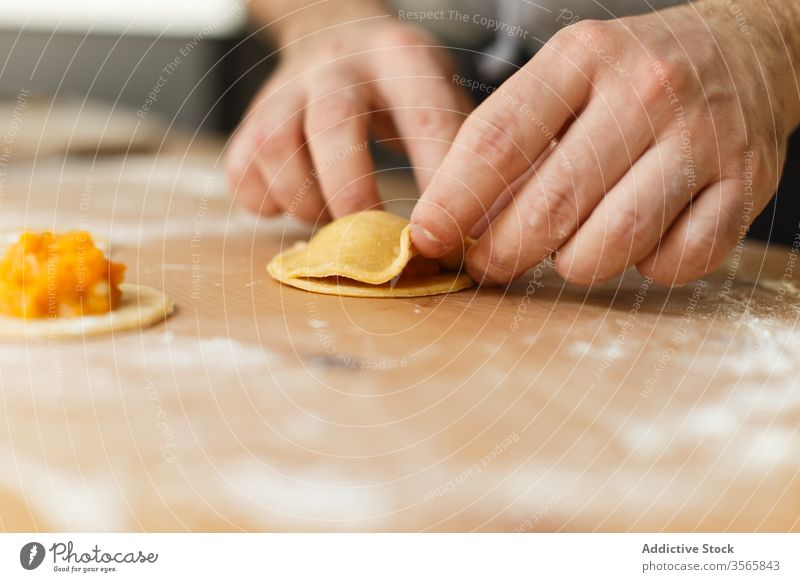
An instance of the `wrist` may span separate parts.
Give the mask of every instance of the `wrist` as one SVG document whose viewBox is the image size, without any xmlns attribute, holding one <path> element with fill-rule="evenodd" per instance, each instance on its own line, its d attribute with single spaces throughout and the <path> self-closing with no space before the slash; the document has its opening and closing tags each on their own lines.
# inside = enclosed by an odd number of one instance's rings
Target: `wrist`
<svg viewBox="0 0 800 582">
<path fill-rule="evenodd" d="M 281 47 L 286 47 L 307 38 L 313 37 L 316 33 L 357 22 L 389 17 L 390 13 L 382 1 L 374 0 L 328 0 L 322 3 L 295 9 L 276 22 L 272 35 Z"/>
<path fill-rule="evenodd" d="M 800 27 L 800 2 L 795 0 L 708 0 L 707 5 L 713 8 L 720 22 L 725 24 L 727 38 L 739 45 L 747 60 L 750 74 L 754 79 L 764 78 L 767 92 L 764 96 L 764 106 L 771 109 L 787 134 L 800 125 L 800 97 L 796 81 L 800 73 L 800 38 L 796 32 Z"/>
</svg>

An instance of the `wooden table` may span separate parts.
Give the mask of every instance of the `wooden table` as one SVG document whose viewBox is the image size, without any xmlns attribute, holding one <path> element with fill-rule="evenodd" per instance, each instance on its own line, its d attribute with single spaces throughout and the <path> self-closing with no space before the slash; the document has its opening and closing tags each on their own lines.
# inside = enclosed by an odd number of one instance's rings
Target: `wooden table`
<svg viewBox="0 0 800 582">
<path fill-rule="evenodd" d="M 299 224 L 257 218 L 231 204 L 214 147 L 138 157 L 39 161 L 9 168 L 2 176 L 0 228 L 83 226 L 110 242 L 115 259 L 128 263 L 127 280 L 162 288 L 177 301 L 178 312 L 165 323 L 140 332 L 68 342 L 5 342 L 0 348 L 0 530 L 85 530 L 122 531 L 245 530 L 622 531 L 675 530 L 800 531 L 800 328 L 800 297 L 790 270 L 799 268 L 790 249 L 748 244 L 724 268 L 701 283 L 671 290 L 649 285 L 633 273 L 591 291 L 567 285 L 546 268 L 531 272 L 507 290 L 471 290 L 448 296 L 386 300 L 339 298 L 305 293 L 271 281 L 263 267 L 281 246 L 309 235 Z M 407 197 L 415 191 L 406 177 L 386 175 L 382 187 L 387 198 Z"/>
</svg>

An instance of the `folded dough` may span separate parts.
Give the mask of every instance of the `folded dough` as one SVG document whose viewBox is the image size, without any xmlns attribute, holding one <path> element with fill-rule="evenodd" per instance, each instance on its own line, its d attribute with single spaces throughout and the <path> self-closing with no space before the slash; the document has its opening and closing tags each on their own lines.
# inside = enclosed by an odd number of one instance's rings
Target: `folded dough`
<svg viewBox="0 0 800 582">
<path fill-rule="evenodd" d="M 301 242 L 275 257 L 267 266 L 268 273 L 280 282 L 304 290 L 325 294 L 367 297 L 414 297 L 452 292 L 470 287 L 475 284 L 469 276 L 459 271 L 464 253 L 459 252 L 455 262 L 451 256 L 441 262 L 418 256 L 411 243 L 409 222 L 405 219 L 384 211 L 366 211 L 341 218 L 325 226 L 308 242 Z"/>
</svg>

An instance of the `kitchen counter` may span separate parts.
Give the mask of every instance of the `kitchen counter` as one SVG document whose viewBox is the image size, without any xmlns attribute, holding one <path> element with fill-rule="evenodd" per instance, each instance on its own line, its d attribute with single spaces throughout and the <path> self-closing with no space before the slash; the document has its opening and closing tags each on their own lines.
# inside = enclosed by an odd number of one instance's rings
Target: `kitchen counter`
<svg viewBox="0 0 800 582">
<path fill-rule="evenodd" d="M 5 168 L 0 199 L 0 229 L 10 234 L 23 227 L 69 229 L 83 226 L 110 244 L 113 257 L 128 264 L 127 281 L 159 287 L 177 301 L 177 312 L 165 322 L 144 330 L 81 340 L 7 341 L 0 345 L 0 529 L 8 531 L 360 530 L 497 531 L 800 531 L 800 292 L 796 286 L 796 250 L 747 242 L 719 271 L 701 282 L 672 290 L 652 285 L 633 272 L 591 291 L 566 284 L 544 265 L 506 289 L 473 289 L 446 296 L 409 299 L 359 299 L 314 295 L 278 284 L 265 273 L 265 265 L 281 247 L 309 236 L 308 228 L 282 219 L 260 219 L 231 204 L 216 149 L 208 146 L 135 156 L 43 160 Z M 383 197 L 400 200 L 414 194 L 413 184 L 403 175 L 381 175 Z M 408 201 L 389 205 L 399 212 L 408 211 Z"/>
</svg>

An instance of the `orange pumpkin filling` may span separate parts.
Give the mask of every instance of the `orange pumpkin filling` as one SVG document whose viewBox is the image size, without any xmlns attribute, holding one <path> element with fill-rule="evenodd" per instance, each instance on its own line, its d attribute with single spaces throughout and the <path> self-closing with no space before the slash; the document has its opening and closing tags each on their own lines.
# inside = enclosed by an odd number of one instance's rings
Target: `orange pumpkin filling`
<svg viewBox="0 0 800 582">
<path fill-rule="evenodd" d="M 37 232 L 25 231 L 18 242 L 10 246 L 0 261 L 0 314 L 27 319 L 54 317 L 74 317 L 107 313 L 118 306 L 121 295 L 119 286 L 123 279 L 126 267 L 122 264 L 109 261 L 101 250 L 96 247 L 90 234 L 84 231 L 74 231 L 59 235 L 48 232 Z"/>
</svg>

